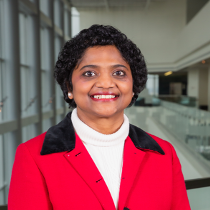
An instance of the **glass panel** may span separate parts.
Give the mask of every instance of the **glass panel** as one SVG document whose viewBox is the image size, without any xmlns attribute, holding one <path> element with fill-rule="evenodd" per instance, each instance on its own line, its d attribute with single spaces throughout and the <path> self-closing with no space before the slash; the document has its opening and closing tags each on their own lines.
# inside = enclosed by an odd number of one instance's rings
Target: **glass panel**
<svg viewBox="0 0 210 210">
<path fill-rule="evenodd" d="M 48 4 L 50 4 L 49 0 L 42 0 L 38 1 L 40 2 L 40 9 L 43 13 L 49 17 L 50 17 L 50 5 Z"/>
<path fill-rule="evenodd" d="M 22 128 L 22 141 L 23 143 L 33 138 L 37 135 L 36 132 L 36 125 L 34 124 L 30 124 L 30 125 L 23 127 Z"/>
<path fill-rule="evenodd" d="M 21 67 L 21 97 L 22 113 L 22 117 L 35 114 L 36 113 L 36 109 L 37 97 L 33 88 L 33 77 L 31 69 L 26 67 Z"/>
<path fill-rule="evenodd" d="M 59 108 L 63 106 L 63 101 L 64 101 L 63 97 L 63 93 L 59 85 L 56 82 L 56 107 Z M 55 38 L 55 59 L 57 62 L 59 52 L 60 52 L 62 45 L 62 41 L 57 35 Z"/>
<path fill-rule="evenodd" d="M 65 9 L 64 14 L 64 29 L 65 35 L 66 35 L 70 36 L 69 31 L 70 31 L 69 26 L 69 13 L 67 9 Z"/>
<path fill-rule="evenodd" d="M 28 64 L 28 60 L 27 57 L 28 59 L 27 47 L 28 37 L 28 33 L 27 22 L 28 20 L 26 15 L 22 13 L 20 13 L 19 16 L 19 21 L 20 31 L 19 29 L 20 37 L 20 50 L 21 64 L 25 64 L 26 65 Z"/>
<path fill-rule="evenodd" d="M 51 118 L 47 118 L 49 119 L 45 119 L 43 122 L 43 130 L 44 132 L 48 130 L 52 125 L 52 121 Z"/>
<path fill-rule="evenodd" d="M 42 70 L 42 110 L 43 112 L 48 111 L 52 109 L 52 100 L 54 100 L 54 96 L 51 95 L 50 81 L 52 76 L 52 75 L 49 74 L 49 72 Z"/>
<path fill-rule="evenodd" d="M 56 86 L 56 107 L 59 108 L 63 107 L 64 98 L 63 97 L 63 93 L 59 85 L 57 83 Z"/>
<path fill-rule="evenodd" d="M 50 54 L 51 56 L 50 49 L 50 42 L 51 38 L 50 36 L 50 32 L 48 28 L 41 27 L 41 68 L 44 70 L 50 71 L 50 61 L 51 63 Z"/>
<path fill-rule="evenodd" d="M 7 121 L 13 119 L 14 119 L 14 117 L 11 113 L 10 108 L 11 104 L 9 104 L 9 98 L 11 101 L 11 97 L 10 91 L 11 93 L 12 89 L 9 82 L 10 80 L 10 72 L 9 68 L 7 71 L 6 67 L 5 62 L 4 60 L 1 61 L 0 59 L 0 122 Z"/>
<path fill-rule="evenodd" d="M 17 133 L 15 132 L 8 132 L 10 133 L 6 133 L 2 136 L 3 140 L 3 148 L 4 154 L 3 152 L 4 164 L 3 168 L 4 178 L 4 191 L 5 199 L 4 201 L 6 205 L 8 198 L 8 194 L 10 182 L 11 175 L 14 159 L 16 151 L 17 145 L 18 147 L 17 138 Z"/>
<path fill-rule="evenodd" d="M 4 164 L 3 159 L 4 161 L 3 156 L 3 139 L 1 134 L 0 136 L 0 205 L 3 205 L 5 203 L 4 192 L 4 183 L 5 185 L 4 178 Z"/>
<path fill-rule="evenodd" d="M 4 26 L 5 28 L 4 20 L 5 22 L 4 16 L 4 12 L 3 10 L 4 6 L 4 2 L 1 0 L 0 1 L 0 58 L 1 58 L 5 57 L 3 56 L 4 48 L 4 40 L 3 42 L 4 36 Z"/>
<path fill-rule="evenodd" d="M 72 18 L 71 18 L 72 34 L 71 34 L 73 38 L 80 30 L 80 15 L 76 8 L 74 7 L 72 7 L 71 10 Z"/>
<path fill-rule="evenodd" d="M 57 115 L 56 118 L 56 123 L 58 124 L 60 122 L 64 119 L 63 115 Z"/>
<path fill-rule="evenodd" d="M 157 75 L 153 75 L 149 74 L 148 77 L 148 79 L 146 85 L 147 90 L 148 88 L 148 93 L 151 95 L 156 96 L 158 95 L 159 85 L 159 76 Z"/>
<path fill-rule="evenodd" d="M 52 94 L 51 85 L 51 81 L 53 77 L 50 66 L 51 66 L 51 61 L 50 54 L 51 56 L 50 49 L 51 49 L 50 45 L 50 41 L 51 37 L 50 38 L 50 33 L 49 29 L 45 28 L 41 28 L 41 59 L 42 77 L 42 110 L 43 112 L 48 111 L 52 109 L 52 101 L 54 98 L 54 96 Z"/>
<path fill-rule="evenodd" d="M 194 151 L 205 159 L 210 165 L 210 112 L 199 110 L 196 108 L 184 106 L 169 102 L 163 101 L 161 103 L 163 107 L 160 111 L 161 117 L 159 118 L 160 122 L 170 130 L 176 136 L 181 140 Z"/>
<path fill-rule="evenodd" d="M 21 105 L 22 117 L 35 114 L 36 112 L 37 97 L 36 93 L 35 74 L 36 69 L 34 67 L 33 69 L 34 61 L 34 57 L 33 42 L 34 38 L 33 27 L 33 19 L 30 15 L 26 15 L 26 14 L 21 13 L 19 14 L 20 34 L 20 47 L 21 69 Z"/>
<path fill-rule="evenodd" d="M 0 0 L 0 122 L 9 120 L 14 119 L 14 116 L 10 110 L 12 107 L 11 103 L 9 105 L 9 100 L 11 101 L 11 94 L 10 94 L 12 90 L 11 85 L 11 69 L 9 68 L 6 69 L 6 65 L 9 59 L 8 60 L 8 56 L 6 60 L 6 30 L 5 30 L 7 22 L 6 23 L 5 12 L 5 2 L 2 0 Z"/>
<path fill-rule="evenodd" d="M 190 204 L 192 210 L 209 210 L 210 204 L 210 187 L 203 187 L 205 188 L 192 189 L 187 191 L 188 196 Z"/>
<path fill-rule="evenodd" d="M 59 0 L 54 0 L 54 17 L 55 25 L 56 25 L 62 29 L 62 15 L 61 17 L 62 11 L 62 2 Z"/>
<path fill-rule="evenodd" d="M 3 77 L 4 79 L 3 70 L 3 24 L 4 26 L 3 17 L 3 1 L 0 1 L 0 122 L 3 121 L 3 109 L 4 101 L 3 86 L 4 88 L 3 83 Z M 1 187 L 1 183 L 0 185 Z"/>
<path fill-rule="evenodd" d="M 62 39 L 60 37 L 56 36 L 55 39 L 55 58 L 56 62 L 58 58 L 58 55 L 62 47 Z"/>
<path fill-rule="evenodd" d="M 162 101 L 162 105 L 154 107 L 142 107 L 136 106 L 129 108 L 125 110 L 125 114 L 129 117 L 130 123 L 136 125 L 144 130 L 169 142 L 173 145 L 181 162 L 182 168 L 183 173 L 185 180 L 190 179 L 202 178 L 210 176 L 210 159 L 209 161 L 210 144 L 209 140 L 210 134 L 210 124 L 208 123 L 210 119 L 210 112 L 201 113 L 205 111 L 196 110 L 195 108 L 186 107 L 176 104 Z M 191 114 L 189 117 L 189 112 Z M 196 118 L 200 116 L 200 118 Z"/>
</svg>

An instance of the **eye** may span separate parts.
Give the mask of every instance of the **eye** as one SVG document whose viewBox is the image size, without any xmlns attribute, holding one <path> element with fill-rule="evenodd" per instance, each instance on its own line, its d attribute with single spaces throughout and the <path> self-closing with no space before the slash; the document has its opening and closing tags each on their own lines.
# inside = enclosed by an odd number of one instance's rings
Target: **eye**
<svg viewBox="0 0 210 210">
<path fill-rule="evenodd" d="M 125 72 L 121 70 L 117 71 L 112 74 L 115 76 L 125 76 Z"/>
<path fill-rule="evenodd" d="M 91 71 L 87 71 L 84 73 L 82 74 L 87 77 L 91 77 L 97 75 L 93 72 Z"/>
</svg>

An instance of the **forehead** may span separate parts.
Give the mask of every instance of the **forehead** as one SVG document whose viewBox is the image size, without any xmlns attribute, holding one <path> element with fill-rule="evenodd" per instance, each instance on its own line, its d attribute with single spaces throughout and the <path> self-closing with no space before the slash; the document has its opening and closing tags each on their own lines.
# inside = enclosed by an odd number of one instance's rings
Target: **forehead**
<svg viewBox="0 0 210 210">
<path fill-rule="evenodd" d="M 114 46 L 110 45 L 106 46 L 97 46 L 91 47 L 86 50 L 84 55 L 81 60 L 79 64 L 85 63 L 88 62 L 88 63 L 91 62 L 97 63 L 98 62 L 114 62 L 126 64 L 128 65 L 124 58 L 122 56 L 118 49 Z"/>
</svg>

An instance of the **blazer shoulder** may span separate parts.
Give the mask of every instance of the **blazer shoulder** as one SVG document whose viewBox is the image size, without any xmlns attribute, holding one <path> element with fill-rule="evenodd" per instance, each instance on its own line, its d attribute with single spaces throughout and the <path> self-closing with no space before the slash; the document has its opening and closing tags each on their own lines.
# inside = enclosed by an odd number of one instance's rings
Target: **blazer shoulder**
<svg viewBox="0 0 210 210">
<path fill-rule="evenodd" d="M 24 143 L 21 144 L 24 144 L 26 146 L 30 153 L 36 155 L 40 155 L 40 153 L 44 140 L 46 133 L 46 132 L 43 133 L 29 140 Z"/>
<path fill-rule="evenodd" d="M 164 151 L 165 153 L 169 155 L 170 154 L 171 156 L 174 150 L 175 152 L 175 150 L 172 144 L 166 140 L 164 140 L 152 134 L 148 133 L 161 147 Z"/>
</svg>

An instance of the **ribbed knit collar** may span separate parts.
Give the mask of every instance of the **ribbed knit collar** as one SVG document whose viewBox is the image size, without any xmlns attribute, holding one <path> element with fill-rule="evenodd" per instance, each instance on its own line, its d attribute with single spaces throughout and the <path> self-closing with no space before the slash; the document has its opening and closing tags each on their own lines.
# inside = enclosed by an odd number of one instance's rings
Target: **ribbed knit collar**
<svg viewBox="0 0 210 210">
<path fill-rule="evenodd" d="M 76 139 L 74 127 L 73 128 L 71 117 L 72 112 L 69 112 L 63 120 L 59 123 L 49 128 L 47 132 L 45 134 L 44 140 L 40 154 L 42 155 L 46 155 L 55 153 L 68 151 L 69 152 L 75 149 L 76 145 Z M 164 155 L 165 154 L 161 147 L 160 146 L 153 137 L 152 135 L 147 133 L 141 129 L 131 124 L 130 123 L 129 132 L 129 136 L 136 148 L 144 151 L 157 152 L 160 154 Z"/>
<path fill-rule="evenodd" d="M 84 143 L 89 144 L 96 146 L 107 147 L 113 146 L 118 144 L 123 143 L 128 136 L 129 132 L 129 121 L 126 115 L 124 113 L 124 121 L 119 130 L 116 132 L 112 134 L 108 134 L 108 135 L 100 133 L 96 131 L 84 123 L 80 120 L 77 114 L 77 109 L 75 108 L 72 112 L 71 118 L 73 126 L 77 134 Z"/>
</svg>

